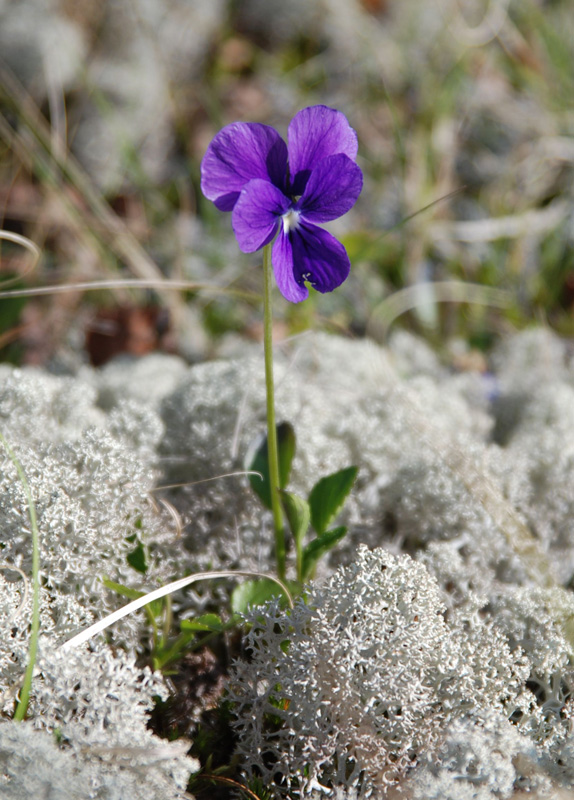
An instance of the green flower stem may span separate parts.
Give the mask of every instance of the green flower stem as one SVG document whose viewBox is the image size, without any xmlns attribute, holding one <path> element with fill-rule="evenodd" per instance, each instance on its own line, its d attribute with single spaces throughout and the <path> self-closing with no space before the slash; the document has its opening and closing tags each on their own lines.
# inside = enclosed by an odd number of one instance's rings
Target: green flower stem
<svg viewBox="0 0 574 800">
<path fill-rule="evenodd" d="M 283 518 L 278 491 L 279 487 L 279 476 L 278 453 L 274 400 L 273 358 L 272 347 L 272 282 L 271 245 L 266 245 L 263 250 L 264 294 L 264 350 L 266 393 L 267 406 L 268 450 L 269 471 L 271 500 L 275 537 L 277 568 L 277 572 L 280 579 L 284 580 L 286 569 L 286 554 Z"/>
<path fill-rule="evenodd" d="M 14 464 L 26 496 L 32 536 L 32 577 L 33 589 L 32 612 L 28 663 L 19 697 L 19 701 L 13 719 L 21 722 L 25 717 L 27 711 L 33 675 L 37 653 L 40 622 L 40 589 L 39 568 L 40 564 L 39 547 L 39 534 L 35 506 L 30 488 L 23 469 L 14 452 L 2 434 L 0 432 L 0 442 L 4 447 L 9 457 Z"/>
</svg>

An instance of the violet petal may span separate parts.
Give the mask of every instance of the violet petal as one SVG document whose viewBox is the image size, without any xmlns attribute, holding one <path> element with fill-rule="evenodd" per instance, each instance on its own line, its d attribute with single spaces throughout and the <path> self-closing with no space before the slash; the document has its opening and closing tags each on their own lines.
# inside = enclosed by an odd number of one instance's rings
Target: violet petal
<svg viewBox="0 0 574 800">
<path fill-rule="evenodd" d="M 361 191 L 363 183 L 363 177 L 360 168 L 344 154 L 339 154 L 322 159 L 312 170 L 303 195 L 295 206 L 296 210 L 300 210 L 306 219 L 313 222 L 326 222 L 337 218 L 348 212 L 356 201 Z"/>
<path fill-rule="evenodd" d="M 270 242 L 276 233 L 281 217 L 289 208 L 290 202 L 281 191 L 267 180 L 255 179 L 248 182 L 242 190 L 232 212 L 232 227 L 241 250 L 246 253 L 254 252 Z"/>
<path fill-rule="evenodd" d="M 350 272 L 350 262 L 344 246 L 326 230 L 301 220 L 298 228 L 293 231 L 293 250 L 296 281 L 301 284 L 304 280 L 309 281 L 315 289 L 323 293 L 332 291 L 344 282 Z"/>
<path fill-rule="evenodd" d="M 328 232 L 314 225 L 306 223 L 301 220 L 298 227 L 286 234 L 281 230 L 273 248 L 272 259 L 277 285 L 283 295 L 292 302 L 299 302 L 309 296 L 304 281 L 311 283 L 317 291 L 324 293 L 332 291 L 344 282 L 350 272 L 350 263 L 344 246 Z"/>
<path fill-rule="evenodd" d="M 308 290 L 305 286 L 298 283 L 295 278 L 292 239 L 293 234 L 287 235 L 281 229 L 273 246 L 272 253 L 272 262 L 276 283 L 282 295 L 291 302 L 296 303 L 303 301 L 308 297 Z"/>
<path fill-rule="evenodd" d="M 272 127 L 261 124 L 236 122 L 226 126 L 216 135 L 209 145 L 201 164 L 201 188 L 204 195 L 215 204 L 218 209 L 224 211 L 231 211 L 239 198 L 239 194 L 247 182 L 257 178 L 270 181 L 279 188 L 285 188 L 287 169 L 287 148 L 280 136 Z"/>
<path fill-rule="evenodd" d="M 310 173 L 319 161 L 330 156 L 342 153 L 355 161 L 358 149 L 357 135 L 341 112 L 322 105 L 318 105 L 303 109 L 295 115 L 288 128 L 289 167 L 291 179 L 291 192 L 295 195 L 302 195 Z"/>
</svg>

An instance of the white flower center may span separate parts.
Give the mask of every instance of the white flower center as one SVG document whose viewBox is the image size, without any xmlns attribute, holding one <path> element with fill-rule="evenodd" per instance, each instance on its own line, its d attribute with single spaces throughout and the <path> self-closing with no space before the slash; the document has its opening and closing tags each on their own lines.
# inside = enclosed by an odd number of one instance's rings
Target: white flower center
<svg viewBox="0 0 574 800">
<path fill-rule="evenodd" d="M 299 225 L 299 220 L 300 212 L 293 209 L 290 209 L 289 211 L 282 215 L 284 233 L 287 234 L 292 230 L 296 230 Z"/>
</svg>

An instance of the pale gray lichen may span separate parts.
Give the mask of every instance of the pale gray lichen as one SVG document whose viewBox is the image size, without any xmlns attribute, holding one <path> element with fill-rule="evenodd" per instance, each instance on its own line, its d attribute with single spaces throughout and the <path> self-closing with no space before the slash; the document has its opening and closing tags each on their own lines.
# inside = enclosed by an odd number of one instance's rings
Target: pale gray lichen
<svg viewBox="0 0 574 800">
<path fill-rule="evenodd" d="M 537 390 L 522 399 L 511 429 L 507 430 L 503 449 L 492 464 L 493 470 L 509 498 L 547 550 L 551 549 L 555 557 L 555 566 L 560 582 L 567 583 L 574 574 L 574 557 L 572 549 L 571 521 L 574 514 L 574 500 L 571 489 L 574 479 L 574 447 L 572 433 L 574 422 L 574 384 L 562 380 L 539 386 Z"/>
<path fill-rule="evenodd" d="M 553 782 L 538 767 L 539 754 L 531 740 L 519 732 L 502 714 L 490 711 L 478 718 L 469 717 L 455 720 L 449 725 L 438 752 L 423 759 L 407 782 L 406 789 L 411 800 L 506 800 L 514 795 L 519 788 L 529 792 L 550 790 Z"/>
<path fill-rule="evenodd" d="M 233 689 L 240 707 L 240 748 L 254 769 L 277 771 L 308 797 L 331 785 L 346 799 L 357 789 L 375 794 L 399 776 L 446 794 L 458 785 L 464 800 L 472 796 L 472 779 L 456 778 L 453 764 L 472 777 L 475 763 L 484 797 L 510 785 L 514 766 L 516 787 L 542 795 L 545 778 L 535 779 L 496 752 L 509 727 L 497 722 L 511 716 L 518 758 L 531 764 L 531 744 L 537 750 L 536 770 L 557 786 L 567 786 L 573 774 L 569 729 L 573 718 L 570 593 L 538 590 L 498 515 L 481 500 L 481 481 L 490 480 L 502 512 L 511 509 L 538 537 L 545 555 L 564 582 L 574 573 L 571 540 L 573 460 L 570 447 L 574 374 L 566 349 L 549 333 L 516 336 L 496 357 L 494 377 L 452 375 L 416 340 L 401 336 L 386 351 L 369 342 L 310 335 L 280 347 L 276 360 L 278 416 L 293 423 L 299 440 L 291 487 L 305 494 L 320 475 L 355 462 L 361 473 L 341 519 L 350 526 L 349 537 L 320 568 L 323 580 L 337 562 L 350 566 L 310 590 L 311 609 L 300 604 L 290 618 L 275 607 L 257 616 L 251 636 L 254 663 L 239 665 Z M 186 369 L 180 362 L 167 364 L 170 384 L 160 388 L 162 359 L 122 365 L 126 384 L 85 368 L 77 378 L 57 378 L 36 370 L 0 370 L 0 426 L 22 463 L 38 507 L 41 541 L 41 626 L 44 642 L 31 697 L 31 711 L 51 730 L 67 731 L 57 748 L 75 759 L 66 770 L 97 769 L 103 797 L 138 797 L 137 779 L 122 760 L 130 752 L 141 776 L 164 745 L 146 738 L 146 678 L 125 661 L 121 648 L 132 654 L 144 645 L 143 614 L 131 617 L 108 632 L 115 649 L 94 650 L 101 663 L 71 661 L 84 690 L 74 699 L 72 675 L 48 656 L 65 638 L 125 601 L 101 586 L 101 575 L 142 590 L 203 566 L 273 567 L 271 528 L 243 478 L 224 479 L 168 494 L 184 518 L 183 537 L 148 501 L 160 465 L 166 469 L 161 481 L 200 480 L 240 467 L 249 443 L 265 426 L 262 359 L 256 356 Z M 8 571 L 0 573 L 0 689 L 4 713 L 11 712 L 27 659 L 31 600 L 21 605 L 23 581 Z M 31 575 L 30 534 L 26 499 L 11 461 L 1 454 L 0 526 L 4 560 Z M 417 564 L 403 557 L 356 554 L 359 541 L 416 555 Z M 139 540 L 149 567 L 144 578 L 125 559 Z M 127 743 L 131 708 L 138 723 L 138 754 Z M 179 785 L 167 765 L 169 750 L 157 786 Z M 125 715 L 102 690 L 106 682 L 116 687 Z M 152 381 L 157 369 L 157 391 L 147 393 L 137 380 Z M 190 594 L 185 602 L 197 606 L 215 594 L 209 588 L 202 599 Z M 366 565 L 382 557 L 389 565 L 384 572 Z M 99 699 L 91 711 L 84 700 L 93 689 Z M 549 349 L 553 356 L 545 373 L 542 356 Z M 427 755 L 435 757 L 437 770 L 428 772 Z M 109 738 L 99 721 L 109 714 Z M 516 417 L 503 420 L 505 403 Z M 289 707 L 274 706 L 289 693 Z M 360 579 L 359 562 L 370 580 Z"/>
<path fill-rule="evenodd" d="M 147 586 L 174 575 L 174 563 L 163 556 L 174 536 L 148 497 L 156 478 L 156 446 L 163 428 L 154 410 L 132 401 L 121 402 L 107 415 L 97 405 L 97 387 L 85 379 L 57 378 L 32 370 L 4 370 L 0 384 L 0 419 L 2 432 L 23 470 L 36 509 L 40 557 L 40 647 L 31 689 L 29 712 L 32 723 L 19 727 L 5 721 L 0 724 L 0 795 L 17 800 L 36 796 L 108 800 L 171 800 L 181 797 L 196 763 L 185 756 L 189 744 L 170 745 L 153 736 L 147 725 L 154 698 L 166 694 L 162 677 L 136 667 L 136 654 L 145 644 L 141 615 L 132 615 L 107 633 L 117 649 L 96 642 L 91 650 L 61 652 L 60 645 L 72 635 L 126 601 L 103 585 L 103 576 L 132 588 L 144 579 L 127 559 L 138 545 L 147 557 Z M 32 535 L 28 497 L 13 461 L 3 446 L 0 452 L 0 546 L 3 554 L 0 581 L 0 710 L 6 715 L 12 715 L 29 657 L 31 618 Z"/>
<path fill-rule="evenodd" d="M 177 790 L 185 791 L 190 772 L 197 770 L 197 762 L 184 756 L 189 746 L 183 741 L 172 745 L 157 738 L 148 727 L 149 714 L 154 705 L 156 697 L 166 699 L 168 692 L 161 673 L 152 673 L 148 667 L 141 669 L 136 664 L 135 656 L 120 651 L 114 652 L 106 645 L 97 645 L 70 650 L 53 650 L 44 639 L 41 643 L 36 679 L 34 683 L 32 708 L 36 727 L 58 732 L 61 742 L 75 753 L 80 762 L 103 761 L 108 764 L 108 772 L 146 776 L 148 796 L 177 796 Z"/>
<path fill-rule="evenodd" d="M 454 720 L 487 709 L 510 714 L 525 703 L 523 685 L 529 672 L 520 657 L 511 653 L 503 636 L 491 626 L 465 620 L 446 621 L 439 587 L 424 568 L 406 556 L 394 557 L 384 550 L 370 551 L 362 546 L 353 565 L 341 569 L 323 585 L 311 585 L 305 602 L 299 601 L 291 614 L 274 604 L 251 615 L 247 643 L 250 659 L 236 664 L 229 695 L 236 708 L 240 738 L 239 751 L 248 770 L 257 772 L 280 789 L 306 790 L 316 782 L 329 786 L 360 786 L 363 793 L 379 796 L 408 773 L 424 755 L 436 753 L 447 726 Z"/>
<path fill-rule="evenodd" d="M 473 497 L 443 451 L 435 452 L 412 423 L 419 412 L 407 409 L 404 390 L 421 401 L 429 418 L 419 421 L 438 428 L 448 433 L 455 429 L 463 447 L 480 461 L 490 429 L 484 401 L 469 405 L 467 383 L 453 380 L 441 370 L 434 380 L 409 376 L 403 351 L 399 360 L 407 378 L 401 382 L 388 353 L 371 342 L 343 340 L 323 335 L 308 335 L 280 349 L 275 358 L 277 417 L 294 425 L 298 442 L 291 485 L 294 490 L 306 494 L 320 476 L 355 463 L 361 467 L 358 482 L 345 510 L 345 521 L 350 522 L 350 534 L 333 558 L 349 562 L 361 541 L 376 546 L 393 536 L 397 547 L 413 550 L 438 537 L 448 539 L 465 532 L 474 555 L 485 563 L 480 567 L 493 573 L 493 563 L 503 555 L 508 564 L 512 557 L 505 540 L 479 502 Z M 166 483 L 200 480 L 241 468 L 246 451 L 265 425 L 264 383 L 261 357 L 196 366 L 161 406 L 166 432 L 160 448 L 166 459 Z M 190 524 L 186 542 L 191 553 L 190 568 L 198 558 L 219 567 L 241 564 L 267 569 L 272 568 L 270 527 L 262 528 L 260 514 L 243 479 L 219 480 L 175 492 L 170 498 Z M 473 545 L 488 538 L 488 547 Z"/>
<path fill-rule="evenodd" d="M 45 444 L 55 442 L 76 441 L 89 427 L 103 427 L 105 416 L 95 403 L 97 389 L 87 381 L 70 377 L 63 378 L 50 375 L 38 369 L 10 369 L 3 374 L 0 383 L 0 424 L 3 434 L 10 437 L 16 442 L 21 441 L 29 443 Z"/>
<path fill-rule="evenodd" d="M 135 657 L 101 644 L 65 651 L 55 648 L 53 636 L 42 635 L 29 708 L 30 722 L 25 725 L 4 721 L 0 722 L 0 786 L 3 798 L 22 800 L 37 796 L 108 800 L 174 800 L 183 796 L 190 774 L 198 769 L 197 761 L 186 756 L 190 743 L 183 741 L 171 744 L 159 739 L 148 729 L 148 718 L 156 697 L 166 697 L 167 689 L 161 674 L 137 667 Z"/>
<path fill-rule="evenodd" d="M 87 800 L 149 800 L 176 800 L 185 791 L 189 775 L 198 768 L 197 761 L 186 757 L 189 742 L 167 743 L 155 736 L 148 727 L 149 714 L 157 697 L 166 697 L 167 689 L 161 674 L 137 667 L 134 656 L 102 644 L 64 651 L 55 647 L 54 625 L 47 610 L 42 611 L 42 635 L 32 686 L 29 710 L 30 722 L 24 728 L 6 720 L 0 723 L 0 796 L 22 800 L 37 796 L 81 798 Z M 18 688 L 27 659 L 27 638 L 22 634 L 17 638 L 3 635 L 0 665 L 4 694 L 3 709 L 10 712 L 14 704 L 10 688 Z M 29 616 L 12 602 L 12 626 Z M 70 783 L 65 791 L 60 795 L 62 781 Z M 2 619 L 10 625 L 10 618 Z"/>
<path fill-rule="evenodd" d="M 46 732 L 36 730 L 31 722 L 19 723 L 2 719 L 0 723 L 0 794 L 4 800 L 28 800 L 32 798 L 47 798 L 56 800 L 89 800 L 89 789 L 92 778 L 89 768 L 80 763 L 71 751 L 64 750 L 58 747 L 54 737 Z"/>
<path fill-rule="evenodd" d="M 175 743 L 171 745 L 159 739 L 145 747 L 103 748 L 84 751 L 80 757 L 73 751 L 58 743 L 59 735 L 36 729 L 32 722 L 17 723 L 3 719 L 0 723 L 0 794 L 3 800 L 29 800 L 34 797 L 49 800 L 153 800 L 183 800 L 185 785 L 179 787 L 174 777 L 181 782 L 190 771 L 198 768 L 194 761 L 184 757 L 184 751 Z"/>
<path fill-rule="evenodd" d="M 393 350 L 383 350 L 371 342 L 343 340 L 323 335 L 309 335 L 279 348 L 276 355 L 277 415 L 293 424 L 298 441 L 290 488 L 305 495 L 319 476 L 353 463 L 360 465 L 359 477 L 340 520 L 349 525 L 349 535 L 320 567 L 320 575 L 340 563 L 349 563 L 360 543 L 391 548 L 395 552 L 421 552 L 438 541 L 452 542 L 451 554 L 461 556 L 466 570 L 476 576 L 477 590 L 488 593 L 493 582 L 532 583 L 540 579 L 537 556 L 525 564 L 519 547 L 527 548 L 533 539 L 526 523 L 536 513 L 533 493 L 516 510 L 506 477 L 525 473 L 528 465 L 513 452 L 491 441 L 493 423 L 490 401 L 494 379 L 482 376 L 455 376 L 429 359 L 424 376 L 417 374 L 421 348 L 404 342 L 398 347 L 395 368 Z M 160 450 L 166 459 L 166 482 L 203 480 L 241 468 L 250 443 L 264 428 L 264 383 L 261 357 L 195 366 L 161 405 L 166 431 Z M 240 567 L 273 570 L 272 539 L 269 519 L 254 502 L 245 479 L 227 478 L 175 491 L 170 497 L 186 524 L 182 565 L 184 569 Z M 554 527 L 544 545 L 549 561 L 565 549 Z M 553 493 L 558 507 L 564 501 Z M 520 528 L 521 546 L 514 534 Z"/>
<path fill-rule="evenodd" d="M 491 597 L 488 608 L 495 625 L 503 632 L 511 645 L 520 647 L 528 660 L 529 670 L 528 686 L 535 695 L 539 706 L 539 712 L 535 718 L 523 719 L 520 724 L 531 727 L 530 735 L 539 744 L 550 750 L 558 750 L 570 735 L 574 709 L 574 597 L 571 592 L 558 587 L 551 589 L 516 587 L 504 587 L 495 595 Z"/>
<path fill-rule="evenodd" d="M 148 570 L 146 577 L 148 584 L 172 577 L 175 564 L 164 557 L 166 544 L 176 537 L 153 506 L 150 493 L 157 475 L 155 447 L 162 433 L 161 423 L 154 411 L 132 401 L 123 402 L 107 416 L 96 405 L 96 389 L 86 382 L 47 376 L 31 370 L 14 370 L 0 386 L 0 414 L 3 435 L 10 444 L 26 476 L 35 506 L 40 534 L 43 610 L 50 609 L 52 624 L 43 619 L 43 630 L 52 632 L 61 641 L 91 619 L 117 607 L 123 600 L 103 586 L 102 577 L 131 586 L 141 583 L 142 577 L 128 562 L 128 556 L 140 545 L 146 554 Z M 3 560 L 31 575 L 32 541 L 27 497 L 14 465 L 5 449 L 0 449 L 0 538 Z M 141 636 L 140 620 L 136 615 L 115 628 L 111 635 L 127 637 L 137 647 Z"/>
</svg>

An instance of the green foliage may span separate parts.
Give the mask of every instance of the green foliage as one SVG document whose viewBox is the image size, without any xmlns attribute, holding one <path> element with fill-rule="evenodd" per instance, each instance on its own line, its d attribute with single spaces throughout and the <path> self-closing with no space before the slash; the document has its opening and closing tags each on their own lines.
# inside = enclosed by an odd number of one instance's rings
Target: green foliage
<svg viewBox="0 0 574 800">
<path fill-rule="evenodd" d="M 144 607 L 152 632 L 151 660 L 154 670 L 164 670 L 171 664 L 178 661 L 186 651 L 203 645 L 206 635 L 212 635 L 224 632 L 236 624 L 237 620 L 235 616 L 225 623 L 217 614 L 209 613 L 192 620 L 184 619 L 179 622 L 179 633 L 173 637 L 171 630 L 173 623 L 171 605 L 171 597 L 167 596 L 153 601 Z M 103 577 L 103 582 L 106 587 L 129 600 L 134 600 L 142 597 L 145 593 L 107 579 Z"/>
<path fill-rule="evenodd" d="M 256 795 L 259 800 L 273 800 L 273 795 L 271 789 L 267 787 L 262 779 L 258 776 L 253 776 L 248 783 L 248 788 L 252 794 L 243 793 L 244 797 L 248 797 L 252 800 L 253 794 Z"/>
<path fill-rule="evenodd" d="M 181 621 L 180 626 L 181 630 L 184 631 L 222 632 L 226 629 L 226 625 L 217 614 L 212 613 L 208 613 L 197 618 L 190 620 L 185 619 Z"/>
<path fill-rule="evenodd" d="M 341 509 L 357 477 L 358 467 L 352 466 L 320 479 L 314 486 L 307 501 L 293 493 L 285 491 L 280 492 L 287 521 L 295 543 L 297 564 L 297 580 L 302 583 L 313 576 L 319 560 L 331 550 L 347 533 L 346 526 L 340 526 L 331 530 L 327 529 Z M 311 525 L 317 536 L 304 547 L 304 539 Z"/>
<path fill-rule="evenodd" d="M 309 503 L 312 525 L 318 535 L 323 534 L 336 515 L 341 509 L 356 479 L 358 471 L 357 467 L 351 466 L 323 478 L 319 480 L 312 490 L 309 496 Z"/>
<path fill-rule="evenodd" d="M 245 324 L 245 320 L 241 308 L 237 302 L 236 298 L 230 297 L 225 297 L 221 298 L 217 298 L 204 309 L 202 313 L 202 318 L 203 324 L 207 332 L 215 339 L 220 337 L 229 332 L 237 332 L 243 330 Z"/>
<path fill-rule="evenodd" d="M 328 531 L 317 537 L 306 546 L 303 552 L 301 575 L 301 580 L 304 581 L 312 576 L 321 557 L 330 551 L 339 541 L 343 539 L 347 532 L 346 526 L 340 526 L 330 531 Z"/>
<path fill-rule="evenodd" d="M 297 575 L 301 580 L 303 559 L 303 541 L 309 527 L 311 517 L 311 513 L 309 505 L 304 499 L 293 493 L 282 490 L 280 494 L 287 519 L 295 543 L 297 566 Z"/>
<path fill-rule="evenodd" d="M 296 439 L 293 427 L 287 422 L 282 422 L 277 427 L 279 470 L 279 492 L 288 526 L 294 541 L 296 554 L 297 579 L 300 584 L 314 574 L 318 561 L 346 535 L 347 529 L 343 527 L 327 530 L 344 505 L 358 474 L 358 467 L 351 466 L 321 478 L 312 489 L 307 500 L 285 489 L 288 482 L 296 446 Z M 262 476 L 255 475 L 249 476 L 250 484 L 266 508 L 271 509 L 271 500 L 267 443 L 267 436 L 262 436 L 249 451 L 245 461 L 246 469 L 259 472 Z M 269 582 L 261 581 L 249 581 L 237 587 L 233 594 L 232 607 L 235 612 L 244 614 L 249 605 L 258 605 L 277 594 L 277 587 Z M 306 546 L 303 541 L 311 525 L 317 537 Z"/>
<path fill-rule="evenodd" d="M 128 563 L 137 571 L 143 574 L 147 573 L 147 566 L 145 549 L 141 541 L 137 541 L 137 545 L 132 552 L 128 554 L 127 559 Z"/>
<path fill-rule="evenodd" d="M 145 592 L 137 590 L 103 577 L 102 581 L 105 586 L 112 591 L 130 600 L 134 600 L 143 596 Z M 164 600 L 160 599 L 150 602 L 145 608 L 146 612 L 150 618 L 154 620 L 162 615 Z"/>
<path fill-rule="evenodd" d="M 246 456 L 245 469 L 260 473 L 261 477 L 254 475 L 249 476 L 251 486 L 258 496 L 265 507 L 271 510 L 271 497 L 269 471 L 267 435 L 260 438 Z M 279 488 L 284 490 L 289 480 L 292 462 L 295 453 L 296 439 L 294 430 L 290 423 L 282 422 L 277 425 L 277 439 L 279 466 Z"/>
<path fill-rule="evenodd" d="M 30 629 L 29 659 L 14 716 L 14 720 L 21 721 L 26 717 L 35 665 L 40 631 L 40 558 L 39 533 L 35 503 L 24 471 L 14 452 L 4 436 L 0 432 L 0 442 L 15 467 L 26 498 L 31 533 L 32 565 L 32 617 Z"/>
<path fill-rule="evenodd" d="M 263 579 L 261 580 L 251 580 L 243 582 L 236 587 L 233 592 L 231 598 L 231 605 L 232 611 L 236 614 L 242 614 L 246 613 L 249 607 L 262 605 L 278 593 L 278 586 L 272 581 Z"/>
</svg>

